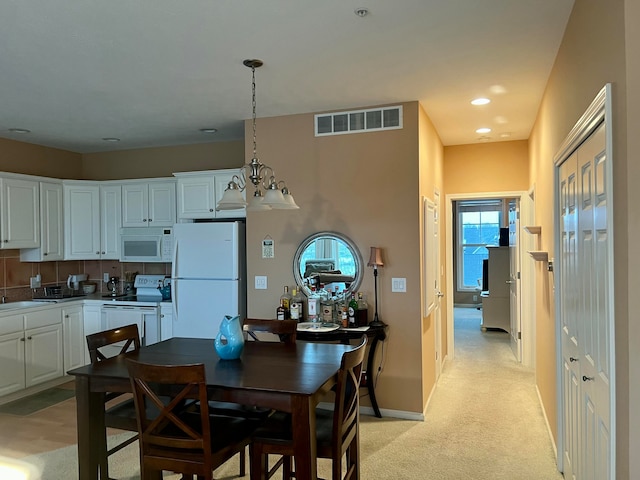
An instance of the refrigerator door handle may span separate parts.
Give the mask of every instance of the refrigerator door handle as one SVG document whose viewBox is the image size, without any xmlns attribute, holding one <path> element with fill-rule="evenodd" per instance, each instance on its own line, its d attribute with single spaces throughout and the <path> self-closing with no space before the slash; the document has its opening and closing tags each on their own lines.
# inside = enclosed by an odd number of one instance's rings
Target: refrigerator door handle
<svg viewBox="0 0 640 480">
<path fill-rule="evenodd" d="M 178 259 L 177 255 L 178 251 L 178 245 L 179 241 L 178 237 L 175 237 L 174 240 L 173 244 L 172 263 L 172 273 L 171 277 L 174 279 L 177 278 L 177 267 Z"/>
<path fill-rule="evenodd" d="M 179 281 L 173 281 L 172 290 L 172 297 L 173 295 L 172 304 L 173 316 L 173 320 L 175 323 L 178 319 L 178 309 L 177 305 L 178 299 L 178 287 Z"/>
</svg>

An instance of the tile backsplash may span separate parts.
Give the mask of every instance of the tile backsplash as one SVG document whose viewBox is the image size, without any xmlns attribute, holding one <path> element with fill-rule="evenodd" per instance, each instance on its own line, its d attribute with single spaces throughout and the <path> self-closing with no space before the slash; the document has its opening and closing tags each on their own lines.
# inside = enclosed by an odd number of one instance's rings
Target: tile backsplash
<svg viewBox="0 0 640 480">
<path fill-rule="evenodd" d="M 103 274 L 107 272 L 109 276 L 115 276 L 123 280 L 127 271 L 136 272 L 140 274 L 158 274 L 170 276 L 171 272 L 171 263 L 122 263 L 116 260 L 59 261 L 55 262 L 21 262 L 20 257 L 20 250 L 8 250 L 0 250 L 0 295 L 4 296 L 7 302 L 31 299 L 33 291 L 30 287 L 30 278 L 40 273 L 42 286 L 66 285 L 67 279 L 70 274 L 87 274 L 89 281 L 97 284 L 97 292 L 107 292 L 106 285 L 103 281 Z"/>
</svg>

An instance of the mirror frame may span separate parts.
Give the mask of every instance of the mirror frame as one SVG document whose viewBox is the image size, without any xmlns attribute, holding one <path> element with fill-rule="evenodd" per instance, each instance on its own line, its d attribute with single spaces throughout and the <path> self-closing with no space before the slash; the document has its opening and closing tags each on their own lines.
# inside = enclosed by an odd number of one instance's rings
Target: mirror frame
<svg viewBox="0 0 640 480">
<path fill-rule="evenodd" d="M 361 254 L 354 242 L 345 235 L 331 231 L 321 231 L 311 235 L 301 242 L 295 253 L 293 261 L 293 272 L 295 281 L 298 286 L 304 293 L 308 297 L 312 291 L 305 284 L 300 269 L 300 261 L 303 253 L 311 243 L 320 238 L 328 237 L 345 244 L 352 254 L 354 261 L 356 271 L 354 280 L 347 290 L 348 294 L 357 292 L 362 282 L 364 275 L 363 270 L 364 266 Z"/>
</svg>

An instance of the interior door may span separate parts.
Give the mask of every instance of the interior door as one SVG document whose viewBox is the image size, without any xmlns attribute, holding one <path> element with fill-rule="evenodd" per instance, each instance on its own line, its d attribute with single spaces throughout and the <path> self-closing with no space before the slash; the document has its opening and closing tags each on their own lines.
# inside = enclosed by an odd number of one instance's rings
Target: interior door
<svg viewBox="0 0 640 480">
<path fill-rule="evenodd" d="M 609 238 L 607 224 L 607 194 L 605 176 L 606 162 L 604 125 L 601 125 L 559 168 L 559 181 L 560 257 L 561 261 L 560 282 L 562 296 L 560 305 L 563 412 L 563 469 L 565 478 L 602 480 L 610 478 L 611 456 L 611 439 L 610 380 L 611 376 L 609 331 L 610 325 L 608 286 L 609 278 Z"/>
<path fill-rule="evenodd" d="M 512 199 L 509 203 L 509 242 L 510 270 L 509 274 L 510 320 L 510 341 L 512 351 L 518 362 L 522 362 L 521 327 L 521 298 L 520 293 L 521 289 L 520 270 L 520 214 L 519 199 Z"/>
</svg>

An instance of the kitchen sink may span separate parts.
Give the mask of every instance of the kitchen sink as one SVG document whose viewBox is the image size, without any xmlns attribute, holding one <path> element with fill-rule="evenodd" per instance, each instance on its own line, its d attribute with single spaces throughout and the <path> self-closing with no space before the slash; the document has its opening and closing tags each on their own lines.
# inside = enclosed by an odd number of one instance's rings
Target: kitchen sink
<svg viewBox="0 0 640 480">
<path fill-rule="evenodd" d="M 0 311 L 23 308 L 39 306 L 43 306 L 41 302 L 33 301 L 16 301 L 18 302 L 13 302 L 0 304 Z"/>
</svg>

